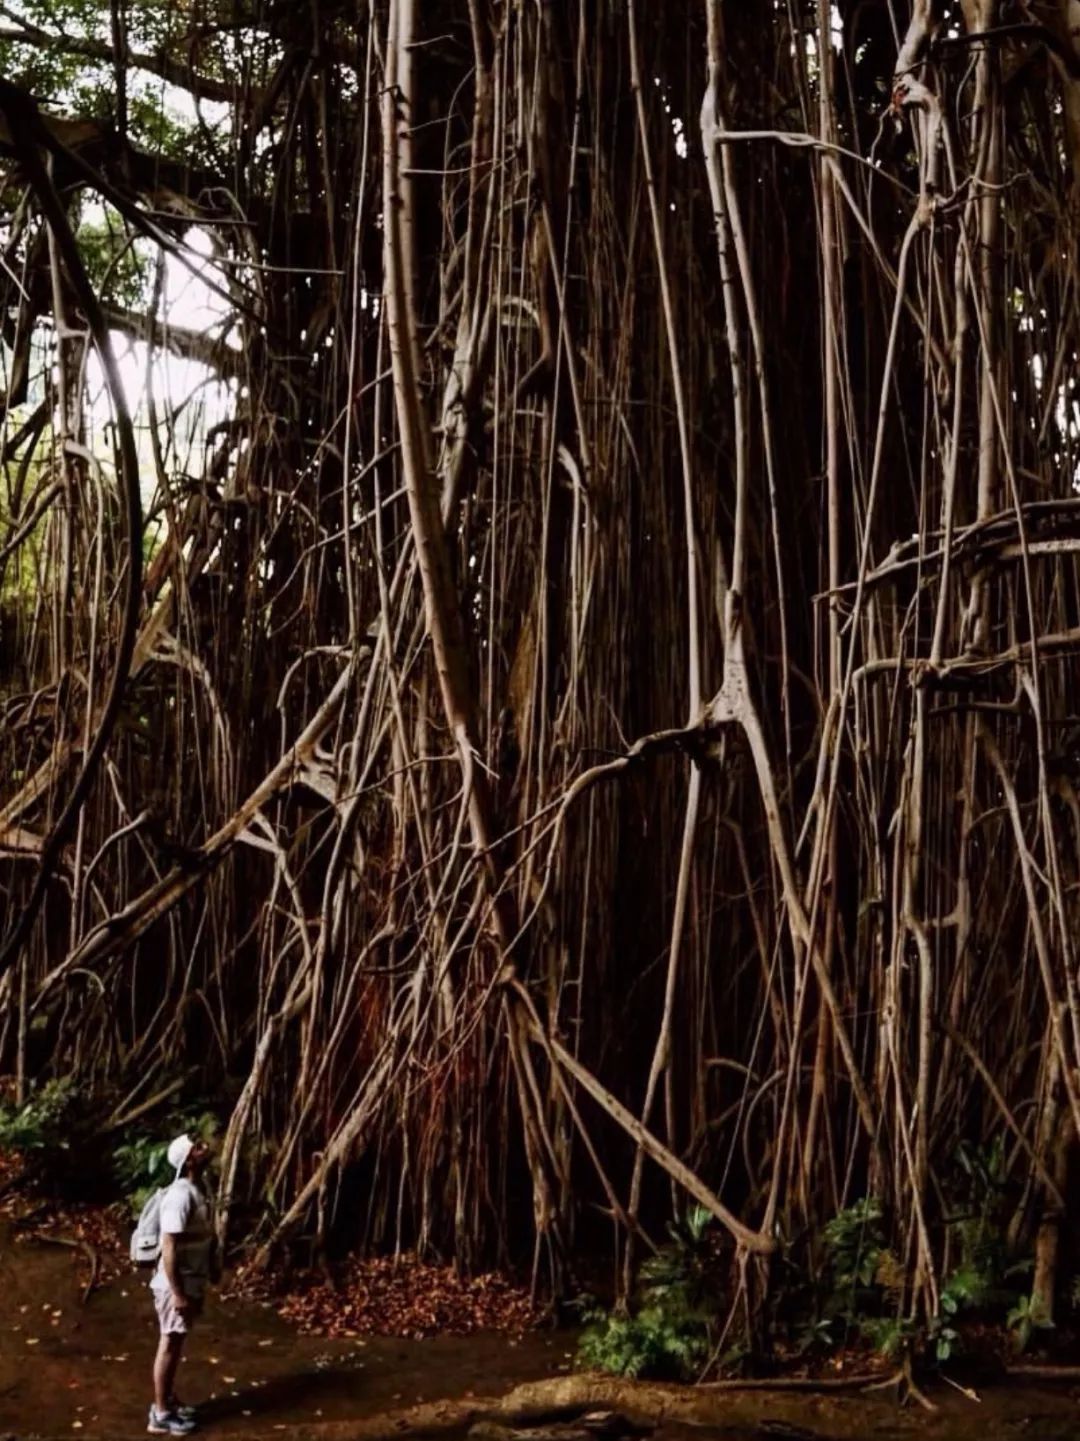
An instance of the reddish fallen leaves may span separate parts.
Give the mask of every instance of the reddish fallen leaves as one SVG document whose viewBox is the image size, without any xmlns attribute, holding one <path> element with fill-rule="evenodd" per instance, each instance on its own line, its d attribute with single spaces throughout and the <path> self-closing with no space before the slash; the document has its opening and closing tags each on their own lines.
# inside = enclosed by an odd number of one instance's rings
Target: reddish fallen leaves
<svg viewBox="0 0 1080 1441">
<path fill-rule="evenodd" d="M 22 1159 L 16 1153 L 0 1149 L 0 1215 L 12 1215 L 18 1207 L 16 1196 L 17 1184 L 24 1168 Z"/>
<path fill-rule="evenodd" d="M 352 1260 L 336 1271 L 332 1282 L 322 1273 L 291 1278 L 290 1288 L 284 1291 L 281 1277 L 247 1272 L 242 1265 L 230 1274 L 223 1296 L 272 1302 L 279 1314 L 306 1334 L 336 1337 L 387 1335 L 420 1339 L 440 1334 L 467 1335 L 483 1330 L 519 1336 L 538 1322 L 527 1291 L 495 1272 L 467 1280 L 456 1275 L 451 1267 L 424 1263 L 409 1255 L 396 1259 Z M 62 1205 L 19 1187 L 0 1197 L 0 1213 L 15 1221 L 17 1239 L 29 1239 L 31 1233 L 83 1243 L 97 1255 L 97 1283 L 131 1275 L 126 1246 L 132 1222 L 125 1206 Z M 20 1159 L 0 1149 L 0 1188 L 20 1175 Z M 89 1278 L 88 1255 L 80 1248 L 72 1253 L 84 1284 Z"/>
<path fill-rule="evenodd" d="M 279 1315 L 297 1325 L 303 1333 L 332 1337 L 387 1335 L 418 1339 L 439 1335 L 468 1335 L 482 1330 L 521 1335 L 539 1320 L 526 1291 L 495 1272 L 468 1280 L 455 1275 L 452 1267 L 427 1264 L 407 1255 L 397 1259 L 354 1259 L 338 1270 L 332 1281 L 309 1275 L 284 1296 L 273 1296 L 272 1282 L 237 1269 L 228 1294 L 252 1298 L 272 1298 Z"/>
</svg>

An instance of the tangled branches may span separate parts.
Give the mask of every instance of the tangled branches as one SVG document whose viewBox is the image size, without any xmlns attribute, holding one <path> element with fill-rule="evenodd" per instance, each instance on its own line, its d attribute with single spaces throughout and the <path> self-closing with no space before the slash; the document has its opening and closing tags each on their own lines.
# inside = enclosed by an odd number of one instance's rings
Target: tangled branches
<svg viewBox="0 0 1080 1441">
<path fill-rule="evenodd" d="M 786 3 L 751 21 L 739 5 L 384 4 L 171 14 L 128 4 L 126 55 L 104 41 L 90 0 L 77 45 L 28 19 L 13 39 L 6 114 L 30 114 L 39 52 L 125 77 L 111 122 L 68 109 L 25 137 L 9 122 L 5 229 L 0 871 L 5 907 L 0 1056 L 23 1092 L 36 1076 L 73 1074 L 122 1113 L 194 1066 L 223 1111 L 223 1218 L 268 1250 L 291 1235 L 450 1253 L 462 1267 L 532 1247 L 535 1279 L 609 1235 L 625 1284 L 663 1209 L 692 1194 L 759 1263 L 863 1193 L 883 1202 L 912 1313 L 936 1314 L 945 1255 L 941 1176 L 960 1140 L 1007 1133 L 1017 1226 L 1036 1251 L 1035 1297 L 1053 1304 L 1059 1204 L 1080 1111 L 1080 1015 L 1074 946 L 1080 818 L 1077 796 L 1076 173 L 1080 95 L 1064 6 L 915 3 L 905 37 L 870 5 Z M 147 363 L 132 461 L 119 379 L 108 373 L 124 463 L 111 468 L 108 416 L 89 388 L 88 346 L 108 351 L 107 328 Z M 149 75 L 192 96 L 189 128 L 150 136 L 135 79 Z M 168 279 L 194 271 L 214 304 L 209 327 L 170 314 Z M 214 404 L 162 397 L 153 371 L 195 363 Z M 148 565 L 140 586 L 130 512 L 129 466 L 140 468 Z"/>
</svg>

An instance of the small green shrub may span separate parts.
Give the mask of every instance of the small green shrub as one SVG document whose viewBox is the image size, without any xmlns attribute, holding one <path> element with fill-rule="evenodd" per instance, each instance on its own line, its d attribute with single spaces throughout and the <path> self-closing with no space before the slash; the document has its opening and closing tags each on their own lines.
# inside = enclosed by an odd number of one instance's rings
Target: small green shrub
<svg viewBox="0 0 1080 1441">
<path fill-rule="evenodd" d="M 1054 1330 L 1054 1323 L 1045 1313 L 1038 1303 L 1033 1302 L 1029 1294 L 1021 1294 L 1009 1312 L 1006 1323 L 1012 1336 L 1016 1349 L 1021 1352 L 1026 1350 L 1035 1331 Z"/>
<path fill-rule="evenodd" d="M 860 1333 L 879 1355 L 890 1361 L 897 1361 L 911 1350 L 917 1339 L 916 1326 L 909 1319 L 896 1316 L 862 1318 L 859 1324 Z"/>
<path fill-rule="evenodd" d="M 690 1379 L 701 1369 L 708 1355 L 708 1329 L 697 1318 L 673 1315 L 669 1308 L 646 1305 L 630 1317 L 599 1311 L 591 1313 L 590 1323 L 579 1340 L 578 1355 L 583 1365 L 630 1378 L 645 1376 L 662 1379 Z"/>
<path fill-rule="evenodd" d="M 628 1316 L 594 1307 L 583 1310 L 586 1326 L 579 1340 L 578 1359 L 582 1364 L 623 1376 L 689 1380 L 698 1375 L 711 1353 L 718 1291 L 710 1213 L 696 1206 L 682 1222 L 668 1226 L 670 1241 L 642 1265 L 634 1306 Z"/>
<path fill-rule="evenodd" d="M 879 1202 L 866 1197 L 835 1216 L 823 1229 L 826 1262 L 824 1295 L 815 1314 L 801 1326 L 807 1345 L 839 1343 L 852 1334 L 858 1334 L 889 1360 L 906 1355 L 941 1364 L 955 1355 L 961 1344 L 956 1322 L 967 1312 L 1005 1320 L 1021 1349 L 1029 1343 L 1032 1332 L 1043 1324 L 1017 1289 L 1017 1278 L 1031 1266 L 1029 1261 L 1010 1262 L 1005 1238 L 1007 1229 L 1006 1156 L 1000 1136 L 982 1147 L 964 1141 L 957 1149 L 947 1191 L 951 1213 L 945 1217 L 955 1263 L 940 1287 L 938 1316 L 918 1321 L 902 1315 L 906 1280 L 904 1263 L 888 1247 Z"/>
<path fill-rule="evenodd" d="M 835 1288 L 838 1292 L 868 1288 L 873 1284 L 879 1256 L 885 1245 L 881 1223 L 882 1213 L 880 1204 L 875 1198 L 865 1197 L 839 1213 L 824 1227 L 824 1239 Z"/>
<path fill-rule="evenodd" d="M 1000 1237 L 983 1210 L 964 1218 L 960 1241 L 961 1263 L 950 1275 L 940 1293 L 939 1315 L 923 1323 L 901 1313 L 906 1278 L 903 1263 L 886 1245 L 880 1206 L 873 1198 L 865 1198 L 840 1213 L 825 1226 L 824 1235 L 830 1289 L 825 1300 L 822 1318 L 815 1323 L 815 1334 L 835 1343 L 855 1333 L 891 1362 L 912 1355 L 942 1363 L 955 1355 L 961 1340 L 954 1323 L 962 1309 L 979 1307 L 992 1292 Z"/>
<path fill-rule="evenodd" d="M 978 1310 L 1008 1305 L 1012 1293 L 1006 1283 L 1010 1269 L 1005 1241 L 1006 1225 L 1005 1214 L 1006 1164 L 1004 1144 L 1000 1136 L 983 1147 L 962 1141 L 955 1152 L 956 1179 L 952 1188 L 953 1213 L 947 1220 L 958 1255 L 957 1264 L 946 1280 L 943 1291 L 956 1299 L 958 1309 Z"/>
<path fill-rule="evenodd" d="M 880 1203 L 874 1198 L 866 1196 L 840 1212 L 824 1226 L 823 1237 L 825 1250 L 827 1291 L 823 1311 L 839 1340 L 849 1330 L 858 1328 L 861 1317 L 874 1314 L 880 1309 L 882 1298 L 879 1277 L 883 1259 L 888 1260 Z"/>
<path fill-rule="evenodd" d="M 113 1170 L 119 1184 L 133 1211 L 138 1214 L 151 1191 L 171 1180 L 166 1158 L 168 1143 L 143 1135 L 117 1145 L 113 1151 Z"/>
<path fill-rule="evenodd" d="M 21 1105 L 0 1105 L 0 1147 L 26 1155 L 68 1150 L 71 1146 L 74 1115 L 77 1108 L 77 1088 L 72 1080 L 65 1078 L 47 1082 Z"/>
</svg>

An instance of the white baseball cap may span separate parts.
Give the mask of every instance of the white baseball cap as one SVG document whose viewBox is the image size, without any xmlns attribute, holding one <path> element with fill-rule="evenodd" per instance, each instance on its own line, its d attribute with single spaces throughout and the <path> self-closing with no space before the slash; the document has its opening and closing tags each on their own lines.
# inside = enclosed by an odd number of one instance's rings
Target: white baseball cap
<svg viewBox="0 0 1080 1441">
<path fill-rule="evenodd" d="M 186 1133 L 177 1137 L 170 1143 L 166 1154 L 169 1165 L 173 1167 L 178 1177 L 182 1171 L 195 1144 L 192 1138 Z"/>
</svg>

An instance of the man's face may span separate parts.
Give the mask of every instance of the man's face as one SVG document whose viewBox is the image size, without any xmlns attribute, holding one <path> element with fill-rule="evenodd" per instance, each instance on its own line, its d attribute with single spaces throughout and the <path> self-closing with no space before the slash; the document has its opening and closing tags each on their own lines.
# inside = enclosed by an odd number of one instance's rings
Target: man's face
<svg viewBox="0 0 1080 1441">
<path fill-rule="evenodd" d="M 189 1166 L 193 1175 L 197 1177 L 204 1172 L 209 1162 L 211 1154 L 211 1149 L 208 1143 L 202 1140 L 196 1140 L 189 1155 Z"/>
</svg>

